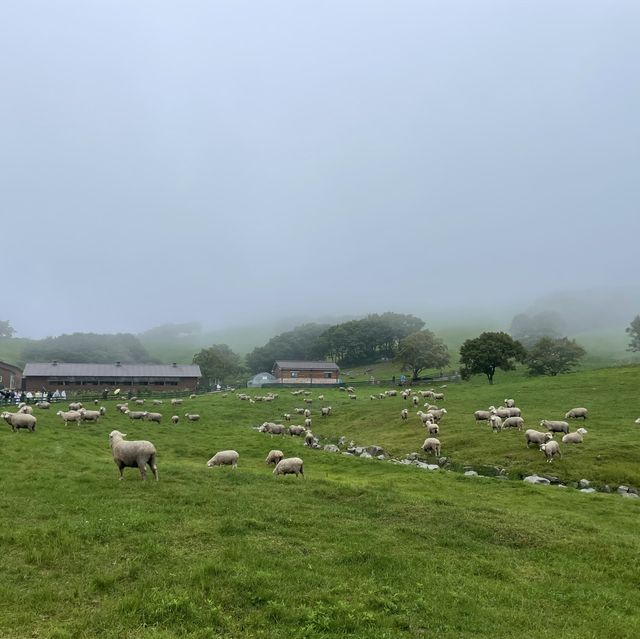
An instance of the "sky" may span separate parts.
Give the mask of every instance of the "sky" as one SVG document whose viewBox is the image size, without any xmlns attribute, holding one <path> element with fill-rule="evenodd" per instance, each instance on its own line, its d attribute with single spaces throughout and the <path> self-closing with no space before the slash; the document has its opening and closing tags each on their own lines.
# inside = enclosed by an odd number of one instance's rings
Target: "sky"
<svg viewBox="0 0 640 639">
<path fill-rule="evenodd" d="M 0 204 L 4 291 L 0 319 L 9 319 L 20 336 L 37 337 L 72 332 L 137 332 L 167 322 L 197 321 L 212 329 L 269 318 L 393 311 L 460 315 L 507 311 L 553 291 L 637 285 L 640 187 L 640 4 L 635 0 L 505 0 L 383 0 L 247 1 L 185 0 L 4 0 L 0 5 Z"/>
</svg>

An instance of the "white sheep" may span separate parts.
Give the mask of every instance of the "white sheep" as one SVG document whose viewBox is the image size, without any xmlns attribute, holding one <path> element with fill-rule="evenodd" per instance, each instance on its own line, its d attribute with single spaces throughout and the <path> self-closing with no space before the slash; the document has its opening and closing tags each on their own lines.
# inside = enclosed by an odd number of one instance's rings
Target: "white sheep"
<svg viewBox="0 0 640 639">
<path fill-rule="evenodd" d="M 106 413 L 106 407 L 102 406 L 99 407 L 99 412 L 101 416 L 104 416 Z"/>
<path fill-rule="evenodd" d="M 423 442 L 422 449 L 426 452 L 432 452 L 436 456 L 440 456 L 441 448 L 441 444 L 438 439 L 433 437 L 429 437 Z"/>
<path fill-rule="evenodd" d="M 188 421 L 192 422 L 199 421 L 200 419 L 200 415 L 198 414 L 194 414 L 186 413 L 185 416 L 186 417 Z"/>
<path fill-rule="evenodd" d="M 489 409 L 492 415 L 496 415 L 502 419 L 509 418 L 507 417 L 516 416 L 511 414 L 512 409 L 499 407 L 499 408 L 491 406 Z"/>
<path fill-rule="evenodd" d="M 502 424 L 502 429 L 512 428 L 516 428 L 521 431 L 522 431 L 524 424 L 524 418 L 517 416 L 513 416 L 515 417 L 510 417 L 504 420 Z"/>
<path fill-rule="evenodd" d="M 489 420 L 491 427 L 493 432 L 497 432 L 502 430 L 503 425 L 502 420 L 498 415 L 494 414 L 492 414 Z"/>
<path fill-rule="evenodd" d="M 427 422 L 426 421 L 425 426 L 427 429 L 427 431 L 430 436 L 437 435 L 439 434 L 439 428 L 438 424 L 435 424 L 431 422 Z"/>
<path fill-rule="evenodd" d="M 304 445 L 309 447 L 314 449 L 317 445 L 317 440 L 311 431 L 307 431 L 304 437 Z"/>
<path fill-rule="evenodd" d="M 100 410 L 87 410 L 83 408 L 78 411 L 81 415 L 81 420 L 89 422 L 97 422 L 101 416 Z"/>
<path fill-rule="evenodd" d="M 37 418 L 31 414 L 23 413 L 13 413 L 5 411 L 1 413 L 0 417 L 4 419 L 10 425 L 13 432 L 17 432 L 18 429 L 26 429 L 34 433 L 37 423 Z"/>
<path fill-rule="evenodd" d="M 265 460 L 265 464 L 273 464 L 277 465 L 284 457 L 283 451 L 279 450 L 271 450 L 268 454 L 267 458 Z"/>
<path fill-rule="evenodd" d="M 401 410 L 400 415 L 401 419 L 403 420 L 407 420 L 408 418 L 408 409 L 405 408 Z"/>
<path fill-rule="evenodd" d="M 440 400 L 443 401 L 445 397 L 443 393 L 433 393 L 432 395 L 432 399 L 436 400 Z"/>
<path fill-rule="evenodd" d="M 128 416 L 131 420 L 143 420 L 147 417 L 147 412 L 145 411 L 131 411 L 127 409 L 123 413 Z"/>
<path fill-rule="evenodd" d="M 70 422 L 75 422 L 78 424 L 80 424 L 82 420 L 82 416 L 80 412 L 76 411 L 58 411 L 56 415 L 62 417 L 65 427 Z"/>
<path fill-rule="evenodd" d="M 556 455 L 560 457 L 562 456 L 559 446 L 558 442 L 550 439 L 547 443 L 540 444 L 539 448 L 545 455 L 547 462 L 551 463 Z"/>
<path fill-rule="evenodd" d="M 504 399 L 504 406 L 508 408 L 516 407 L 515 406 L 515 400 L 513 399 Z"/>
<path fill-rule="evenodd" d="M 159 399 L 154 399 L 153 401 L 153 405 L 159 405 L 163 404 L 163 400 Z"/>
<path fill-rule="evenodd" d="M 143 399 L 136 399 L 135 402 L 135 404 L 139 405 L 143 405 L 145 402 L 145 400 Z"/>
<path fill-rule="evenodd" d="M 77 411 L 82 408 L 83 408 L 83 404 L 79 402 L 69 403 L 69 410 L 72 411 Z"/>
<path fill-rule="evenodd" d="M 308 429 L 312 427 L 312 421 L 310 418 L 306 418 L 304 421 L 304 426 Z"/>
<path fill-rule="evenodd" d="M 147 420 L 151 422 L 161 423 L 162 418 L 162 414 L 159 413 L 149 412 L 147 414 Z"/>
<path fill-rule="evenodd" d="M 311 415 L 311 411 L 309 409 L 305 409 L 303 412 L 303 414 L 305 418 L 309 418 Z"/>
<path fill-rule="evenodd" d="M 490 418 L 492 414 L 490 411 L 479 410 L 474 412 L 474 417 L 476 422 L 481 421 L 488 421 Z"/>
<path fill-rule="evenodd" d="M 212 467 L 226 465 L 230 465 L 233 469 L 237 468 L 237 463 L 239 458 L 239 454 L 234 450 L 224 450 L 216 453 L 207 463 L 207 467 Z"/>
<path fill-rule="evenodd" d="M 354 394 L 349 394 L 348 396 L 350 400 L 356 400 L 357 398 L 358 397 Z"/>
<path fill-rule="evenodd" d="M 301 425 L 294 425 L 289 428 L 289 432 L 291 436 L 300 436 L 305 435 L 307 431 L 305 427 Z"/>
<path fill-rule="evenodd" d="M 548 420 L 542 419 L 539 425 L 547 428 L 551 432 L 561 432 L 565 433 L 565 434 L 569 432 L 569 426 L 567 422 L 563 421 L 558 421 Z"/>
<path fill-rule="evenodd" d="M 412 399 L 413 405 L 416 406 L 418 405 L 419 401 L 419 400 L 418 396 L 413 396 Z"/>
<path fill-rule="evenodd" d="M 291 458 L 286 458 L 279 461 L 273 471 L 274 476 L 275 475 L 295 474 L 297 479 L 301 474 L 304 479 L 303 460 L 297 457 L 293 457 Z"/>
<path fill-rule="evenodd" d="M 41 409 L 49 409 L 51 405 L 48 401 L 40 401 L 36 403 L 35 406 Z"/>
<path fill-rule="evenodd" d="M 588 416 L 588 410 L 583 407 L 577 407 L 579 408 L 574 408 L 569 411 L 565 414 L 565 419 L 574 418 L 581 418 L 584 420 L 586 420 Z"/>
<path fill-rule="evenodd" d="M 179 417 L 178 415 L 174 415 L 171 417 L 171 421 L 174 425 L 178 423 L 179 421 Z"/>
<path fill-rule="evenodd" d="M 432 409 L 428 410 L 427 415 L 432 415 L 433 419 L 431 420 L 437 423 L 438 423 L 447 412 L 448 411 L 444 408 L 440 409 Z"/>
<path fill-rule="evenodd" d="M 120 472 L 120 480 L 123 480 L 123 471 L 125 467 L 137 467 L 140 472 L 142 480 L 146 480 L 146 464 L 150 467 L 156 481 L 158 480 L 158 474 L 156 462 L 156 456 L 157 452 L 155 446 L 150 442 L 145 440 L 129 441 L 125 441 L 126 434 L 121 433 L 120 431 L 114 430 L 109 434 L 109 441 L 114 461 L 118 467 Z"/>
<path fill-rule="evenodd" d="M 181 399 L 171 399 L 170 401 L 171 405 L 176 406 L 174 405 L 179 405 L 183 403 L 183 400 Z M 248 395 L 246 398 L 248 399 Z"/>
<path fill-rule="evenodd" d="M 285 421 L 291 421 L 291 415 L 289 413 L 285 413 L 284 415 L 283 413 L 283 417 Z"/>
<path fill-rule="evenodd" d="M 20 407 L 17 412 L 21 414 L 29 414 L 29 415 L 33 414 L 33 408 L 30 406 L 25 404 L 21 406 Z"/>
<path fill-rule="evenodd" d="M 537 445 L 543 444 L 547 442 L 553 438 L 553 434 L 549 432 L 542 432 L 531 429 L 529 429 L 524 432 L 527 449 L 530 443 L 533 443 Z"/>
<path fill-rule="evenodd" d="M 577 444 L 583 442 L 583 435 L 587 434 L 587 430 L 583 428 L 578 428 L 575 432 L 566 434 L 562 438 L 563 443 Z"/>
<path fill-rule="evenodd" d="M 324 395 L 320 394 L 322 395 L 318 395 L 318 400 L 320 401 L 324 401 Z"/>
<path fill-rule="evenodd" d="M 329 416 L 331 415 L 332 407 L 330 406 L 326 407 L 322 407 L 321 410 L 321 416 L 324 417 Z"/>
</svg>

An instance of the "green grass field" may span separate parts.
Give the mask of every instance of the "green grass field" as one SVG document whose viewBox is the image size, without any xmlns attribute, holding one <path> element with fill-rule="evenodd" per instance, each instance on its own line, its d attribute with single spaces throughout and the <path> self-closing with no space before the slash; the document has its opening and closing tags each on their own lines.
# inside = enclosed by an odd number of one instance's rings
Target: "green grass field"
<svg viewBox="0 0 640 639">
<path fill-rule="evenodd" d="M 200 412 L 201 422 L 157 425 L 128 421 L 107 401 L 108 415 L 98 424 L 64 427 L 53 411 L 39 411 L 37 432 L 0 430 L 0 544 L 0 635 L 3 639 L 116 637 L 120 638 L 489 637 L 633 638 L 640 630 L 638 575 L 640 502 L 613 494 L 584 494 L 570 488 L 528 486 L 521 481 L 466 477 L 459 472 L 431 471 L 310 450 L 298 438 L 263 435 L 251 427 L 304 404 L 283 388 L 276 402 L 241 403 L 233 396 L 209 395 L 186 401 L 177 413 Z M 441 437 L 443 452 L 457 467 L 496 464 L 512 475 L 550 472 L 568 482 L 585 477 L 597 485 L 640 484 L 640 428 L 632 423 L 639 415 L 640 366 L 629 366 L 534 380 L 516 374 L 500 376 L 492 387 L 478 379 L 447 386 Z M 360 388 L 355 402 L 336 390 L 325 391 L 325 401 L 312 403 L 314 432 L 328 442 L 342 435 L 363 445 L 380 444 L 396 457 L 418 450 L 425 436 L 415 415 L 404 425 L 398 415 L 405 402 L 399 398 L 370 401 L 368 389 Z M 530 427 L 542 417 L 557 418 L 574 405 L 586 405 L 591 411 L 584 445 L 566 449 L 562 460 L 546 465 L 539 450 L 526 450 L 521 432 L 493 433 L 473 421 L 472 411 L 514 396 Z M 121 483 L 108 447 L 108 432 L 116 427 L 134 439 L 151 439 L 158 449 L 159 482 L 142 483 L 136 470 L 128 469 Z M 274 477 L 263 461 L 271 447 L 305 460 L 305 478 Z M 205 467 L 214 451 L 233 447 L 240 452 L 239 469 Z M 323 421 L 318 415 L 320 405 L 332 405 L 334 414 Z M 160 409 L 167 418 L 174 412 L 167 404 Z"/>
</svg>

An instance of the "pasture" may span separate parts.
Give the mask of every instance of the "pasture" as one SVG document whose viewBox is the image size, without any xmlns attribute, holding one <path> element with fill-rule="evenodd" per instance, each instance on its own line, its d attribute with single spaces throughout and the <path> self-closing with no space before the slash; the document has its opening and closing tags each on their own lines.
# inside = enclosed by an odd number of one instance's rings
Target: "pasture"
<svg viewBox="0 0 640 639">
<path fill-rule="evenodd" d="M 638 576 L 640 501 L 611 494 L 584 494 L 570 488 L 527 486 L 523 482 L 464 476 L 459 472 L 433 471 L 305 449 L 300 438 L 260 434 L 252 427 L 305 405 L 282 388 L 274 403 L 238 401 L 233 394 L 201 396 L 174 410 L 166 402 L 160 409 L 166 419 L 161 425 L 132 421 L 115 412 L 114 402 L 106 402 L 107 416 L 96 424 L 64 426 L 53 409 L 39 412 L 36 433 L 0 429 L 0 543 L 0 636 L 4 638 L 174 637 L 203 638 L 410 637 L 636 637 L 640 626 Z M 456 468 L 488 464 L 503 467 L 512 479 L 528 473 L 552 473 L 569 483 L 585 477 L 597 485 L 640 484 L 640 428 L 632 423 L 639 415 L 640 366 L 584 372 L 555 378 L 533 379 L 504 375 L 494 387 L 477 381 L 448 385 L 443 405 L 449 411 L 441 423 L 442 452 Z M 425 434 L 412 406 L 408 422 L 400 421 L 401 397 L 370 401 L 368 396 L 385 388 L 359 387 L 355 402 L 341 392 L 312 389 L 313 430 L 325 444 L 343 435 L 361 445 L 378 444 L 397 457 L 419 450 Z M 514 397 L 529 427 L 536 428 L 540 418 L 559 419 L 573 406 L 585 405 L 590 411 L 584 445 L 563 448 L 563 459 L 547 465 L 538 449 L 525 449 L 522 432 L 491 433 L 486 424 L 474 424 L 472 412 Z M 129 434 L 128 439 L 150 439 L 157 446 L 160 481 L 141 483 L 137 470 L 128 468 L 121 483 L 108 446 L 108 433 L 115 428 Z M 305 460 L 305 478 L 275 477 L 263 460 L 272 447 Z M 230 447 L 240 452 L 239 469 L 205 467 L 213 453 Z M 201 413 L 201 421 L 188 424 L 183 416 L 188 411 Z M 333 416 L 323 419 L 318 414 L 321 405 L 332 405 Z M 172 427 L 167 417 L 179 413 L 182 422 Z"/>
</svg>

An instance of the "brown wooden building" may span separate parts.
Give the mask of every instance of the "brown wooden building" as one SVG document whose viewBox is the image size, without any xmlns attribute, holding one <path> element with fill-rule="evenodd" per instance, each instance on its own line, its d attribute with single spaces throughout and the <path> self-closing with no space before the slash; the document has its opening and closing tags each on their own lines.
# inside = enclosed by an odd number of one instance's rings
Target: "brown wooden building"
<svg viewBox="0 0 640 639">
<path fill-rule="evenodd" d="M 303 361 L 277 360 L 273 365 L 272 373 L 277 379 L 279 383 L 296 384 L 337 384 L 339 381 L 339 367 L 334 362 L 316 361 Z"/>
<path fill-rule="evenodd" d="M 22 380 L 22 370 L 15 366 L 4 362 L 0 362 L 0 388 L 13 389 L 20 389 Z"/>
<path fill-rule="evenodd" d="M 199 365 L 163 364 L 120 364 L 61 363 L 56 361 L 49 363 L 27 363 L 24 368 L 22 389 L 26 391 L 51 390 L 71 390 L 100 391 L 106 388 L 134 389 L 138 392 L 145 391 L 195 390 L 201 377 Z"/>
</svg>

